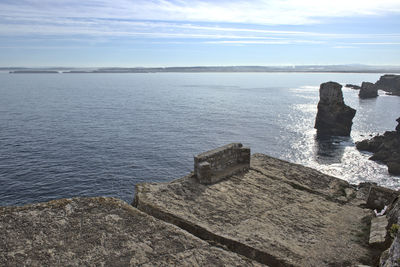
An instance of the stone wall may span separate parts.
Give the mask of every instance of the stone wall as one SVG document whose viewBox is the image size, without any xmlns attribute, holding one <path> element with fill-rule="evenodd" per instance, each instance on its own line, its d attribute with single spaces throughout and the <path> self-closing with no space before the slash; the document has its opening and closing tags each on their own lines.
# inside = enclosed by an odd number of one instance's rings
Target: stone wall
<svg viewBox="0 0 400 267">
<path fill-rule="evenodd" d="M 232 143 L 213 150 L 208 151 L 200 154 L 194 157 L 194 173 L 198 181 L 203 184 L 213 184 L 238 172 L 245 171 L 249 169 L 250 165 L 250 148 L 243 147 L 241 143 Z"/>
</svg>

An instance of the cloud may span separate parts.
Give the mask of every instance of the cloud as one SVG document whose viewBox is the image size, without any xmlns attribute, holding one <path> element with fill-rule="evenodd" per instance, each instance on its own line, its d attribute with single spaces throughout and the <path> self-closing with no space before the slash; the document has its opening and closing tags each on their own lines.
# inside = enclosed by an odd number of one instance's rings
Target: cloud
<svg viewBox="0 0 400 267">
<path fill-rule="evenodd" d="M 400 43 L 400 33 L 350 33 L 306 31 L 304 27 L 286 27 L 291 25 L 315 24 L 330 18 L 365 16 L 381 16 L 400 13 L 400 0 L 352 0 L 321 1 L 311 0 L 258 0 L 250 1 L 236 0 L 206 1 L 194 0 L 190 1 L 176 0 L 172 1 L 162 0 L 89 0 L 85 1 L 77 0 L 25 0 L 21 1 L 0 1 L 0 37 L 5 38 L 11 37 L 16 39 L 25 37 L 30 40 L 40 36 L 44 40 L 69 40 L 73 42 L 86 42 L 96 38 L 95 42 L 120 41 L 180 44 L 194 40 L 201 44 L 249 45 L 288 44 L 324 44 L 329 43 L 330 47 L 347 48 L 358 45 L 395 45 Z"/>
<path fill-rule="evenodd" d="M 352 43 L 350 44 L 359 45 L 375 45 L 373 46 L 378 45 L 400 45 L 400 42 L 354 42 L 356 43 Z"/>
<path fill-rule="evenodd" d="M 278 40 L 274 41 L 262 40 L 225 40 L 221 41 L 208 41 L 204 43 L 217 44 L 249 44 L 272 45 L 283 44 L 281 45 L 298 44 L 320 44 L 325 43 L 321 41 L 305 40 Z"/>
<path fill-rule="evenodd" d="M 247 1 L 239 0 L 225 1 L 202 1 L 198 0 L 186 1 L 177 0 L 173 1 L 161 0 L 89 0 L 85 1 L 69 0 L 54 1 L 50 0 L 27 0 L 23 1 L 0 2 L 0 16 L 25 17 L 44 16 L 56 18 L 61 17 L 100 18 L 169 21 L 204 22 L 219 22 L 276 25 L 299 25 L 316 23 L 327 18 L 332 18 L 362 16 L 377 16 L 392 13 L 400 13 L 400 1 L 396 0 L 342 0 L 330 1 L 308 0 L 261 0 Z"/>
<path fill-rule="evenodd" d="M 349 46 L 345 45 L 343 46 L 337 45 L 339 46 L 333 46 L 333 48 L 338 49 L 352 49 L 357 48 L 359 47 L 353 46 Z"/>
</svg>

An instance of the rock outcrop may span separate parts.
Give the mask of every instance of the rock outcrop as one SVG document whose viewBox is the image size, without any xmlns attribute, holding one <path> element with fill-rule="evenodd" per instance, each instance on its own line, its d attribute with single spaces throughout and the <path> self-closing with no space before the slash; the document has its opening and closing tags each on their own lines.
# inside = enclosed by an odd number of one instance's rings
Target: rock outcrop
<svg viewBox="0 0 400 267">
<path fill-rule="evenodd" d="M 342 180 L 321 173 L 315 170 L 256 153 L 248 160 L 250 150 L 238 144 L 232 144 L 195 156 L 195 162 L 200 165 L 204 158 L 217 169 L 229 170 L 246 162 L 246 171 L 235 171 L 214 183 L 202 184 L 194 172 L 185 177 L 166 183 L 145 183 L 137 185 L 133 207 L 118 199 L 105 197 L 61 199 L 48 202 L 18 207 L 0 207 L 0 266 L 360 266 L 364 264 L 375 267 L 379 261 L 386 266 L 395 266 L 400 250 L 398 238 L 389 249 L 394 230 L 386 230 L 386 225 L 397 224 L 399 220 L 400 204 L 398 192 L 368 183 L 363 183 L 356 187 Z M 375 218 L 371 209 L 390 205 L 387 216 Z"/>
<path fill-rule="evenodd" d="M 398 95 L 400 96 L 400 75 L 387 74 L 380 77 L 380 78 L 375 84 L 378 89 L 383 90 L 389 93 L 389 94 Z"/>
<path fill-rule="evenodd" d="M 400 134 L 400 117 L 397 119 L 395 120 L 399 123 L 398 124 L 395 129 L 397 132 L 398 133 Z"/>
<path fill-rule="evenodd" d="M 347 84 L 344 86 L 352 89 L 357 90 L 361 89 L 361 86 L 351 84 Z"/>
<path fill-rule="evenodd" d="M 255 260 L 269 266 L 355 266 L 362 264 L 374 266 L 378 261 L 382 249 L 369 246 L 369 229 L 373 211 L 362 207 L 366 202 L 367 194 L 344 181 L 321 173 L 313 169 L 283 161 L 260 154 L 256 154 L 251 157 L 250 171 L 238 174 L 211 185 L 201 185 L 193 174 L 168 183 L 145 183 L 136 185 L 134 206 L 151 215 L 176 225 L 201 238 L 219 244 L 227 249 Z"/>
<path fill-rule="evenodd" d="M 356 148 L 360 150 L 368 151 L 373 153 L 373 156 L 370 157 L 371 160 L 380 161 L 384 163 L 388 166 L 388 170 L 390 174 L 400 175 L 400 121 L 400 117 L 396 120 L 399 124 L 396 128 L 396 131 L 387 131 L 382 135 L 377 135 L 371 139 L 367 139 L 356 143 Z"/>
<path fill-rule="evenodd" d="M 378 95 L 378 89 L 375 84 L 368 82 L 363 82 L 361 88 L 360 87 L 359 97 L 364 99 L 369 98 L 376 98 Z"/>
<path fill-rule="evenodd" d="M 16 207 L 0 207 L 0 266 L 261 266 L 261 264 L 220 248 L 215 247 L 177 227 L 154 218 L 140 211 L 123 201 L 113 198 L 99 198 L 84 198 L 62 199 L 45 203 Z"/>
<path fill-rule="evenodd" d="M 315 126 L 318 135 L 326 135 L 349 136 L 351 131 L 352 124 L 352 120 L 356 114 L 356 110 L 344 104 L 342 89 L 341 91 L 342 85 L 335 82 L 329 82 L 321 84 L 319 92 L 320 94 L 320 100 L 318 104 L 318 112 L 316 117 Z"/>
<path fill-rule="evenodd" d="M 392 242 L 390 246 L 387 250 L 383 252 L 380 258 L 379 267 L 396 267 L 400 266 L 400 229 L 399 225 L 400 221 L 400 200 L 397 198 L 390 206 L 387 213 L 386 217 L 388 220 L 388 225 L 387 229 L 388 235 L 392 238 Z"/>
</svg>

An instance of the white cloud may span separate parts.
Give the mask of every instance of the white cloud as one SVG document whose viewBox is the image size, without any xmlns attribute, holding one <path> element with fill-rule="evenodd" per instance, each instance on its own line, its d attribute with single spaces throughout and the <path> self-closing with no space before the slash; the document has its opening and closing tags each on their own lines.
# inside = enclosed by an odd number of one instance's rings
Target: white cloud
<svg viewBox="0 0 400 267">
<path fill-rule="evenodd" d="M 14 17 L 35 16 L 46 16 L 55 18 L 64 17 L 134 19 L 139 20 L 183 21 L 204 22 L 227 22 L 261 24 L 276 25 L 282 24 L 289 25 L 295 25 L 315 23 L 326 18 L 332 18 L 362 16 L 376 16 L 391 13 L 400 13 L 400 0 L 337 0 L 333 1 L 327 0 L 283 0 L 225 1 L 202 1 L 198 0 L 186 1 L 148 0 L 116 0 L 112 1 L 104 0 L 89 0 L 85 1 L 69 0 L 56 1 L 44 0 L 27 0 L 22 2 L 16 1 L 12 2 L 0 3 L 0 12 L 1 16 L 9 15 Z"/>
<path fill-rule="evenodd" d="M 322 44 L 329 43 L 336 48 L 347 48 L 357 45 L 395 45 L 400 43 L 400 33 L 379 34 L 375 33 L 334 33 L 288 30 L 280 30 L 289 28 L 276 26 L 280 24 L 292 25 L 316 23 L 327 18 L 333 18 L 361 16 L 381 16 L 391 13 L 400 13 L 400 0 L 394 0 L 338 0 L 334 1 L 296 0 L 212 1 L 154 0 L 89 0 L 85 1 L 77 0 L 26 0 L 18 1 L 0 2 L 0 37 L 8 37 L 39 36 L 51 38 L 55 40 L 61 38 L 84 41 L 97 38 L 104 42 L 111 41 L 118 38 L 135 42 L 139 40 L 158 39 L 166 42 L 179 44 L 184 39 L 199 40 L 199 43 L 248 45 L 265 44 Z M 259 24 L 251 26 L 242 23 Z M 228 27 L 225 23 L 232 23 Z"/>
<path fill-rule="evenodd" d="M 359 45 L 375 45 L 373 46 L 378 45 L 400 45 L 400 42 L 354 42 L 356 43 L 352 43 L 350 44 Z"/>
<path fill-rule="evenodd" d="M 272 41 L 264 40 L 225 40 L 221 41 L 208 41 L 203 43 L 218 44 L 251 44 L 270 45 L 285 44 L 289 45 L 290 44 L 320 44 L 325 43 L 321 41 L 303 40 L 275 40 L 277 41 L 271 40 Z"/>
<path fill-rule="evenodd" d="M 353 46 L 349 46 L 345 45 L 343 46 L 337 45 L 339 46 L 333 46 L 333 48 L 338 49 L 352 49 L 357 48 L 359 47 Z"/>
</svg>

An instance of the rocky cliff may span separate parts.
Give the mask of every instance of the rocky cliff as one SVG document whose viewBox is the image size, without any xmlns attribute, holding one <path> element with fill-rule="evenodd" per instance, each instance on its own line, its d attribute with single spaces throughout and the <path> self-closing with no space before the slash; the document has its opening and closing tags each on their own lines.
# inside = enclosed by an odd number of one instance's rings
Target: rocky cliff
<svg viewBox="0 0 400 267">
<path fill-rule="evenodd" d="M 380 77 L 380 78 L 375 84 L 377 88 L 385 91 L 390 93 L 391 94 L 400 96 L 400 75 L 397 75 L 387 74 Z"/>
<path fill-rule="evenodd" d="M 369 158 L 372 160 L 379 161 L 384 163 L 388 166 L 388 170 L 390 174 L 400 175 L 400 117 L 396 121 L 399 123 L 396 128 L 396 131 L 387 131 L 382 135 L 377 135 L 371 139 L 367 139 L 356 143 L 356 149 L 372 152 L 374 154 Z"/>
<path fill-rule="evenodd" d="M 320 100 L 318 104 L 318 112 L 316 117 L 315 126 L 318 135 L 326 135 L 349 136 L 351 131 L 352 124 L 352 120 L 356 114 L 356 110 L 344 104 L 343 94 L 341 88 L 343 86 L 335 82 L 328 82 L 320 85 L 320 89 L 319 92 L 320 96 Z"/>
</svg>

